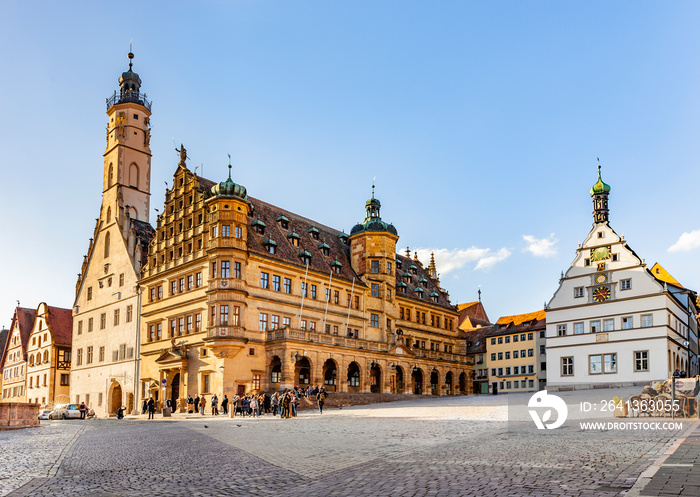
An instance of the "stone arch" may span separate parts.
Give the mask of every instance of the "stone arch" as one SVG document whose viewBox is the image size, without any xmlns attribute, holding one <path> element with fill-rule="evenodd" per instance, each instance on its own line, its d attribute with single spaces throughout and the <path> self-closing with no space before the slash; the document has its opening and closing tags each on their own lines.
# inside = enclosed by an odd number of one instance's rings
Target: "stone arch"
<svg viewBox="0 0 700 497">
<path fill-rule="evenodd" d="M 459 377 L 459 390 L 461 394 L 465 394 L 466 393 L 467 383 L 467 376 L 465 372 L 462 372 Z"/>
<path fill-rule="evenodd" d="M 116 415 L 117 411 L 123 404 L 123 389 L 121 385 L 118 380 L 114 379 L 113 378 L 109 388 L 108 399 L 108 407 L 107 412 L 111 415 Z"/>
<path fill-rule="evenodd" d="M 105 236 L 104 247 L 104 256 L 105 258 L 109 257 L 110 251 L 110 234 L 108 231 Z"/>
<path fill-rule="evenodd" d="M 430 373 L 430 379 L 431 391 L 432 395 L 439 395 L 439 373 L 437 369 L 433 368 Z"/>
<path fill-rule="evenodd" d="M 399 394 L 403 394 L 405 389 L 405 373 L 403 367 L 396 365 L 395 368 L 395 374 L 394 393 Z"/>
<path fill-rule="evenodd" d="M 301 387 L 305 385 L 307 386 L 310 384 L 311 372 L 311 367 L 312 367 L 310 359 L 306 355 L 297 359 L 295 365 L 295 372 L 294 376 L 295 380 L 295 386 L 299 386 Z"/>
<path fill-rule="evenodd" d="M 282 376 L 282 365 L 281 358 L 276 355 L 271 358 L 269 374 L 270 374 L 270 381 L 271 387 L 275 390 L 279 390 Z"/>
<path fill-rule="evenodd" d="M 323 384 L 327 391 L 337 391 L 337 372 L 338 368 L 337 363 L 333 359 L 329 358 L 324 363 L 322 368 Z"/>
<path fill-rule="evenodd" d="M 136 163 L 132 163 L 129 168 L 129 184 L 130 186 L 138 188 L 139 186 L 139 168 Z"/>
<path fill-rule="evenodd" d="M 361 385 L 361 373 L 359 364 L 354 361 L 348 365 L 347 372 L 348 392 L 359 392 Z"/>
<path fill-rule="evenodd" d="M 382 381 L 381 369 L 378 363 L 372 362 L 369 372 L 370 388 L 370 393 L 381 393 Z"/>
<path fill-rule="evenodd" d="M 411 376 L 413 393 L 416 395 L 421 395 L 423 392 L 423 374 L 422 370 L 418 367 L 414 366 Z"/>
<path fill-rule="evenodd" d="M 445 380 L 446 394 L 449 395 L 453 395 L 454 391 L 453 390 L 453 373 L 450 371 L 448 371 L 445 376 Z"/>
</svg>

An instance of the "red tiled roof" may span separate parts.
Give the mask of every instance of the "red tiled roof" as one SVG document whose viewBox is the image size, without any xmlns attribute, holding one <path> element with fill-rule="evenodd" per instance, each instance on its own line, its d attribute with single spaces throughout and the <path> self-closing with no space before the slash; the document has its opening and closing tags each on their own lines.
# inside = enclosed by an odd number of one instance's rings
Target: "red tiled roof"
<svg viewBox="0 0 700 497">
<path fill-rule="evenodd" d="M 49 306 L 47 306 L 48 310 L 48 325 L 52 333 L 54 343 L 61 345 L 70 345 L 72 342 L 72 322 L 73 318 L 71 309 L 67 309 Z"/>
<path fill-rule="evenodd" d="M 491 324 L 481 301 L 460 304 L 456 307 L 460 314 L 459 323 L 461 325 L 467 317 L 473 325 L 480 324 L 483 326 Z"/>
<path fill-rule="evenodd" d="M 13 316 L 7 340 L 2 355 L 0 362 L 0 367 L 4 367 L 8 347 L 9 349 L 10 342 L 9 338 L 17 323 L 20 329 L 20 336 L 23 354 L 26 361 L 26 351 L 30 334 L 33 328 L 34 321 L 36 314 L 36 310 L 33 309 L 17 307 Z"/>
</svg>

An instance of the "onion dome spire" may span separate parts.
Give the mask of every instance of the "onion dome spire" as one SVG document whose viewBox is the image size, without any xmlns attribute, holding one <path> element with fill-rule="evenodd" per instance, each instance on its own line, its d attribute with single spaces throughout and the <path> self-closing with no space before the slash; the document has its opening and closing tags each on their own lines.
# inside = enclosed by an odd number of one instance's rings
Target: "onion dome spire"
<svg viewBox="0 0 700 497">
<path fill-rule="evenodd" d="M 236 197 L 248 202 L 247 190 L 244 186 L 236 184 L 231 177 L 231 172 L 232 166 L 229 162 L 228 169 L 229 167 L 229 174 L 227 180 L 217 184 L 212 187 L 211 191 L 213 195 L 221 197 Z"/>
<path fill-rule="evenodd" d="M 598 163 L 598 180 L 589 191 L 593 201 L 593 209 L 594 224 L 604 223 L 608 223 L 609 219 L 608 198 L 611 188 L 611 187 L 602 181 L 601 172 L 601 165 Z"/>
</svg>

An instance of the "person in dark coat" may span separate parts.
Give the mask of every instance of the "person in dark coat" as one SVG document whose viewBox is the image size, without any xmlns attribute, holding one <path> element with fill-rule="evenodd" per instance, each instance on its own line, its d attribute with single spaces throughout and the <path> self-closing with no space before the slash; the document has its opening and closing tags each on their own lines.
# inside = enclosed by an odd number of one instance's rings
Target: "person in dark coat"
<svg viewBox="0 0 700 497">
<path fill-rule="evenodd" d="M 225 396 L 224 394 L 224 398 L 221 403 L 221 407 L 224 415 L 227 415 L 228 413 L 228 406 L 229 400 L 226 394 Z"/>
<path fill-rule="evenodd" d="M 187 401 L 187 405 L 188 413 L 193 413 L 193 407 L 194 401 L 191 395 L 188 395 Z"/>
<path fill-rule="evenodd" d="M 194 399 L 194 411 L 196 414 L 199 410 L 199 407 L 200 399 L 198 394 Z"/>
<path fill-rule="evenodd" d="M 148 413 L 149 415 L 148 419 L 154 419 L 155 409 L 155 403 L 152 397 L 148 399 Z"/>
<path fill-rule="evenodd" d="M 142 414 L 146 414 L 146 413 L 148 409 L 148 400 L 146 399 L 144 399 L 142 406 Z"/>
</svg>

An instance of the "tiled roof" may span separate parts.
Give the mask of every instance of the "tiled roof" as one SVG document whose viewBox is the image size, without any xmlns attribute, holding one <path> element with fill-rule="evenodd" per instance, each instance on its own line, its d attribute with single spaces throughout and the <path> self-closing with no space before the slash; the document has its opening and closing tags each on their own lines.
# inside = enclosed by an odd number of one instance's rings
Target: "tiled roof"
<svg viewBox="0 0 700 497">
<path fill-rule="evenodd" d="M 440 289 L 429 276 L 425 268 L 415 262 L 410 258 L 397 253 L 396 258 L 397 263 L 401 261 L 401 268 L 396 267 L 396 285 L 405 281 L 404 276 L 407 272 L 411 277 L 406 287 L 406 293 L 400 293 L 398 296 L 409 299 L 454 310 L 454 308 L 447 299 Z M 438 293 L 438 300 L 435 302 L 427 297 L 433 292 Z M 422 279 L 427 280 L 427 287 L 422 287 L 418 282 Z M 416 275 L 412 274 L 407 270 L 412 266 L 416 268 Z M 416 292 L 416 288 L 424 289 L 424 292 Z M 421 299 L 421 295 L 427 296 Z"/>
<path fill-rule="evenodd" d="M 658 263 L 655 263 L 651 269 L 651 273 L 657 280 L 676 286 L 680 288 L 684 288 L 675 278 Z"/>
<path fill-rule="evenodd" d="M 67 309 L 49 306 L 48 306 L 48 324 L 52 332 L 54 342 L 59 345 L 70 345 L 72 342 L 72 321 L 73 321 L 71 309 Z"/>
<path fill-rule="evenodd" d="M 3 367 L 2 360 L 5 348 L 5 346 L 9 336 L 9 330 L 5 329 L 1 329 L 3 330 L 0 330 L 0 371 Z"/>
<path fill-rule="evenodd" d="M 250 252 L 275 260 L 283 260 L 288 263 L 304 269 L 305 265 L 299 254 L 305 251 L 310 255 L 309 270 L 328 275 L 331 271 L 331 265 L 337 259 L 342 265 L 339 273 L 333 272 L 333 279 L 340 278 L 351 282 L 355 277 L 355 286 L 365 286 L 351 267 L 349 247 L 339 237 L 341 232 L 253 197 L 248 197 L 254 209 L 249 219 L 249 225 L 257 224 L 258 219 L 265 224 L 264 234 L 259 234 L 255 228 L 251 228 L 248 232 L 247 245 Z M 276 242 L 276 249 L 275 254 L 270 254 L 263 243 L 270 239 Z M 293 246 L 287 236 L 294 231 L 299 237 L 299 246 Z M 289 220 L 288 229 L 283 229 L 277 219 L 283 216 Z M 329 255 L 324 255 L 319 247 L 324 243 L 329 247 Z M 309 231 L 314 228 L 318 231 L 318 239 L 314 239 Z"/>
<path fill-rule="evenodd" d="M 483 326 L 491 324 L 481 301 L 466 303 L 457 305 L 458 312 L 460 313 L 459 324 L 460 325 L 468 318 L 472 326 L 481 325 Z"/>
<path fill-rule="evenodd" d="M 33 326 L 36 314 L 36 310 L 33 309 L 17 307 L 13 316 L 10 328 L 10 334 L 18 322 L 20 330 L 20 337 L 22 344 L 23 355 L 26 360 L 26 353 L 28 342 Z M 8 333 L 8 339 L 5 345 L 0 363 L 3 367 L 4 365 L 6 354 L 10 344 L 9 335 Z"/>
<path fill-rule="evenodd" d="M 494 326 L 484 326 L 482 327 L 473 329 L 466 332 L 466 337 L 465 337 L 467 346 L 466 350 L 466 354 L 486 353 L 486 337 L 492 330 Z"/>
<path fill-rule="evenodd" d="M 545 320 L 546 316 L 546 312 L 544 310 L 540 310 L 534 312 L 516 315 L 508 316 L 504 316 L 498 319 L 496 323 L 500 325 L 506 324 L 510 324 L 517 325 L 534 320 Z"/>
</svg>

